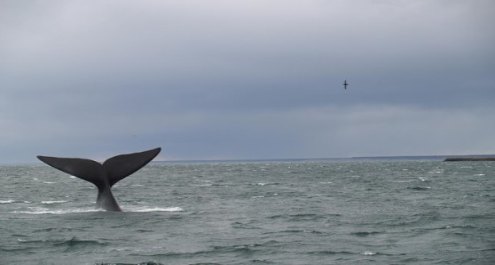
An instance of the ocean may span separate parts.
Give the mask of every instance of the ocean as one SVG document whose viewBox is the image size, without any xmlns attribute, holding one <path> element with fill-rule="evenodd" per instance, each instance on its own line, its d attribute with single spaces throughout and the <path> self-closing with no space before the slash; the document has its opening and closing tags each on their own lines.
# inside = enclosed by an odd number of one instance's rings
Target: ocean
<svg viewBox="0 0 495 265">
<path fill-rule="evenodd" d="M 427 160 L 302 160 L 298 161 L 266 161 L 194 162 L 188 163 L 154 162 L 114 186 L 113 192 L 124 212 L 106 212 L 95 209 L 96 189 L 92 184 L 66 174 L 43 164 L 0 166 L 0 264 L 475 264 L 495 264 L 495 162 L 446 162 Z"/>
</svg>

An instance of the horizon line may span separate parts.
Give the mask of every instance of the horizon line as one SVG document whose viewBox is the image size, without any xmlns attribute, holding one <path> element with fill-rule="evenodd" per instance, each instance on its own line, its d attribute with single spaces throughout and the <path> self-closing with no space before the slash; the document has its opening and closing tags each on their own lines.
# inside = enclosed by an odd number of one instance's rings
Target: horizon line
<svg viewBox="0 0 495 265">
<path fill-rule="evenodd" d="M 446 158 L 471 157 L 495 157 L 495 153 L 493 154 L 478 154 L 456 155 L 391 155 L 369 156 L 361 156 L 339 157 L 323 157 L 301 158 L 243 158 L 221 159 L 183 159 L 161 160 L 155 160 L 151 162 L 167 162 L 171 163 L 178 162 L 176 163 L 189 162 L 246 162 L 279 161 L 301 161 L 334 160 L 377 160 L 384 159 L 382 160 L 393 159 L 402 159 L 406 160 L 408 159 L 412 160 L 416 159 L 441 160 Z"/>
</svg>

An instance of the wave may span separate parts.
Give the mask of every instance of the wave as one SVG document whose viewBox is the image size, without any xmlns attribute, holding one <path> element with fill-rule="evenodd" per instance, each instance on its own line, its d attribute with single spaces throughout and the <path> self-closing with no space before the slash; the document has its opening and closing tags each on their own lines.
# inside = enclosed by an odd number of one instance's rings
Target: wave
<svg viewBox="0 0 495 265">
<path fill-rule="evenodd" d="M 148 254 L 129 254 L 135 256 L 143 256 L 155 258 L 159 259 L 172 258 L 170 257 L 179 258 L 189 258 L 201 256 L 208 256 L 212 255 L 217 256 L 225 254 L 248 255 L 248 256 L 253 255 L 261 251 L 267 247 L 280 247 L 280 242 L 274 240 L 270 240 L 262 243 L 246 244 L 222 245 L 216 245 L 210 246 L 206 249 L 196 250 L 198 251 L 180 252 L 152 253 Z M 216 263 L 192 263 L 195 264 L 218 264 Z"/>
<path fill-rule="evenodd" d="M 19 201 L 11 199 L 7 199 L 9 200 L 0 200 L 0 204 L 5 204 L 20 203 L 30 204 L 33 202 L 29 201 Z"/>
<path fill-rule="evenodd" d="M 108 243 L 99 241 L 97 240 L 88 240 L 80 239 L 76 237 L 72 237 L 71 239 L 67 240 L 63 240 L 56 242 L 53 243 L 54 246 L 65 246 L 71 248 L 79 246 L 95 245 L 104 246 L 108 245 Z"/>
<path fill-rule="evenodd" d="M 153 261 L 145 261 L 147 262 L 135 263 L 113 263 L 115 262 L 109 263 L 96 263 L 96 265 L 163 265 L 163 263 L 157 263 Z M 205 263 L 200 263 L 203 264 L 207 264 Z"/>
<path fill-rule="evenodd" d="M 324 256 L 327 255 L 355 255 L 356 253 L 348 251 L 338 251 L 326 250 L 323 250 L 319 251 L 313 251 L 307 252 L 307 254 L 312 255 Z"/>
<path fill-rule="evenodd" d="M 282 214 L 270 216 L 267 218 L 272 219 L 286 219 L 289 221 L 296 221 L 294 222 L 301 221 L 314 221 L 323 219 L 328 217 L 328 214 L 324 214 L 306 213 L 299 213 L 295 214 Z M 341 216 L 337 214 L 336 214 L 335 216 Z"/>
<path fill-rule="evenodd" d="M 70 251 L 88 247 L 93 248 L 96 246 L 107 246 L 109 243 L 99 240 L 81 239 L 77 237 L 72 237 L 68 239 L 53 239 L 43 240 L 39 239 L 33 240 L 19 240 L 18 243 L 22 245 L 28 247 L 24 247 L 24 249 L 29 248 L 33 248 L 39 246 L 48 246 L 65 248 L 63 252 L 68 252 Z"/>
<path fill-rule="evenodd" d="M 314 251 L 308 252 L 308 254 L 315 255 L 353 255 L 359 254 L 357 253 L 349 251 L 337 251 L 327 250 L 324 250 L 320 251 Z M 383 255 L 388 256 L 391 254 L 380 253 L 367 250 L 366 251 L 359 253 L 360 255 L 368 256 Z"/>
<path fill-rule="evenodd" d="M 374 231 L 369 232 L 367 231 L 363 231 L 359 232 L 354 232 L 350 234 L 355 236 L 362 237 L 366 237 L 372 235 L 379 234 L 382 232 Z"/>
<path fill-rule="evenodd" d="M 419 186 L 416 186 L 412 187 L 407 187 L 407 189 L 419 191 L 423 191 L 431 189 L 431 187 L 427 186 L 425 187 Z"/>
</svg>

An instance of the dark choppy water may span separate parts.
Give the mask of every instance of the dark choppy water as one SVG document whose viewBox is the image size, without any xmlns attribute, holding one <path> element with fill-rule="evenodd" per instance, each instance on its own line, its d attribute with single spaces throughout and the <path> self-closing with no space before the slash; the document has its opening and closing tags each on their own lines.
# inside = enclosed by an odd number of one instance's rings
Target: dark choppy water
<svg viewBox="0 0 495 265">
<path fill-rule="evenodd" d="M 495 264 L 495 162 L 446 163 L 434 161 L 377 161 L 367 162 L 303 161 L 305 162 L 197 163 L 186 164 L 160 163 L 151 164 L 117 184 L 113 190 L 125 213 L 100 212 L 93 209 L 97 191 L 92 185 L 44 165 L 28 166 L 0 166 L 0 264 L 137 264 L 141 263 L 182 264 Z"/>
</svg>

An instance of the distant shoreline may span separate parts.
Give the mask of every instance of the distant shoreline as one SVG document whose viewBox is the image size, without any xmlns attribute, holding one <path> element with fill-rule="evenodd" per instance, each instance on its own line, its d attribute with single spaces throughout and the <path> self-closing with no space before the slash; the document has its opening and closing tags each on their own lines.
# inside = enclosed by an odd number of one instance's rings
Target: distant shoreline
<svg viewBox="0 0 495 265">
<path fill-rule="evenodd" d="M 492 155 L 428 155 L 420 156 L 422 155 L 414 156 L 371 156 L 349 157 L 321 158 L 273 158 L 251 159 L 236 159 L 214 160 L 176 160 L 154 161 L 156 163 L 208 163 L 237 162 L 293 162 L 316 161 L 335 161 L 337 162 L 346 161 L 350 162 L 355 161 L 422 161 L 495 161 L 495 155 L 491 154 Z"/>
<path fill-rule="evenodd" d="M 492 156 L 488 157 L 448 157 L 444 159 L 444 162 L 454 162 L 473 161 L 495 161 L 495 156 Z"/>
</svg>

